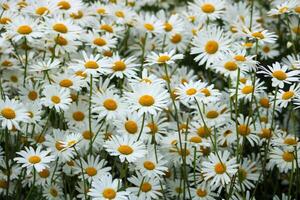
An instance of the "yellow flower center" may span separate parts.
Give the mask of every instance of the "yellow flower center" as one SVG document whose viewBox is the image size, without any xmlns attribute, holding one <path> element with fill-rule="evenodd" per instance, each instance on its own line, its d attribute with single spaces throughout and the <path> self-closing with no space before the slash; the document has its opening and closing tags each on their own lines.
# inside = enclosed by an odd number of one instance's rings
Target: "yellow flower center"
<svg viewBox="0 0 300 200">
<path fill-rule="evenodd" d="M 243 87 L 241 91 L 243 94 L 249 94 L 253 92 L 253 86 L 249 85 L 247 85 Z"/>
<path fill-rule="evenodd" d="M 48 169 L 44 168 L 46 169 L 44 169 L 38 173 L 40 177 L 45 178 L 49 177 L 50 173 Z"/>
<path fill-rule="evenodd" d="M 269 46 L 265 46 L 261 49 L 266 53 L 270 52 L 270 47 Z"/>
<path fill-rule="evenodd" d="M 72 86 L 73 85 L 73 81 L 69 79 L 65 79 L 61 80 L 59 84 L 61 87 L 65 87 L 68 88 Z"/>
<path fill-rule="evenodd" d="M 42 15 L 49 12 L 48 8 L 46 7 L 40 7 L 36 9 L 35 12 L 37 15 Z"/>
<path fill-rule="evenodd" d="M 265 38 L 263 34 L 260 32 L 255 32 L 251 34 L 253 35 L 252 36 L 256 38 L 257 39 L 264 39 Z"/>
<path fill-rule="evenodd" d="M 297 140 L 295 138 L 287 137 L 286 139 L 285 137 L 284 144 L 288 145 L 292 145 L 290 146 L 295 145 L 297 144 Z"/>
<path fill-rule="evenodd" d="M 259 103 L 260 103 L 261 106 L 267 108 L 269 108 L 270 104 L 269 103 L 269 99 L 267 98 L 261 98 Z"/>
<path fill-rule="evenodd" d="M 148 170 L 154 170 L 155 168 L 155 164 L 153 162 L 149 161 L 145 161 L 143 165 L 144 165 L 144 167 Z"/>
<path fill-rule="evenodd" d="M 238 177 L 240 182 L 243 182 L 247 177 L 247 173 L 245 169 L 240 168 L 238 171 Z"/>
<path fill-rule="evenodd" d="M 6 181 L 2 179 L 1 181 L 0 179 L 0 188 L 5 189 L 8 187 L 7 181 Z"/>
<path fill-rule="evenodd" d="M 9 67 L 13 66 L 13 63 L 12 62 L 8 60 L 5 60 L 0 64 L 5 67 Z"/>
<path fill-rule="evenodd" d="M 202 92 L 206 97 L 211 96 L 211 95 L 210 91 L 206 88 L 204 88 L 201 90 L 201 94 Z"/>
<path fill-rule="evenodd" d="M 64 148 L 62 143 L 58 141 L 56 141 L 55 146 L 58 151 L 60 151 Z"/>
<path fill-rule="evenodd" d="M 126 131 L 130 133 L 131 134 L 135 134 L 137 132 L 138 128 L 138 127 L 136 122 L 132 120 L 129 120 L 125 122 L 125 127 Z"/>
<path fill-rule="evenodd" d="M 206 114 L 206 117 L 210 119 L 213 119 L 218 117 L 219 115 L 220 114 L 216 111 L 214 110 L 210 110 L 212 111 L 208 111 Z"/>
<path fill-rule="evenodd" d="M 298 6 L 294 9 L 296 13 L 300 14 L 300 6 Z"/>
<path fill-rule="evenodd" d="M 190 96 L 196 94 L 197 90 L 194 88 L 188 88 L 190 89 L 186 90 L 186 94 Z"/>
<path fill-rule="evenodd" d="M 53 25 L 52 29 L 53 27 L 53 31 L 54 30 L 60 33 L 67 33 L 68 31 L 67 25 L 66 27 L 65 25 L 61 23 L 56 23 L 58 24 Z"/>
<path fill-rule="evenodd" d="M 13 74 L 10 78 L 11 81 L 15 83 L 18 82 L 18 77 L 14 75 Z"/>
<path fill-rule="evenodd" d="M 294 160 L 294 156 L 293 153 L 289 152 L 284 152 L 282 155 L 283 160 L 287 162 L 292 162 Z"/>
<path fill-rule="evenodd" d="M 111 26 L 107 24 L 104 24 L 100 26 L 100 29 L 110 33 L 113 33 L 113 29 L 112 26 Z"/>
<path fill-rule="evenodd" d="M 11 19 L 10 19 L 6 17 L 2 17 L 4 18 L 0 18 L 0 24 L 7 24 L 11 22 Z"/>
<path fill-rule="evenodd" d="M 153 105 L 155 103 L 155 99 L 150 95 L 144 95 L 140 97 L 139 100 L 140 105 L 148 107 Z"/>
<path fill-rule="evenodd" d="M 147 192 L 151 191 L 152 187 L 152 185 L 150 183 L 146 182 L 144 182 L 141 187 L 141 191 L 146 193 Z"/>
<path fill-rule="evenodd" d="M 215 10 L 214 4 L 213 6 L 211 3 L 204 3 L 201 7 L 202 11 L 205 13 L 213 13 Z"/>
<path fill-rule="evenodd" d="M 166 32 L 170 32 L 173 28 L 172 24 L 171 24 L 167 22 L 167 23 L 164 24 L 164 29 Z"/>
<path fill-rule="evenodd" d="M 90 130 L 87 130 L 83 132 L 82 135 L 84 139 L 89 140 L 92 138 L 93 138 L 94 134 L 95 133 L 88 131 Z"/>
<path fill-rule="evenodd" d="M 154 134 L 158 132 L 158 126 L 154 123 L 149 123 L 148 122 L 147 127 L 150 128 L 151 134 Z"/>
<path fill-rule="evenodd" d="M 234 59 L 237 61 L 246 61 L 246 60 L 245 56 L 241 55 L 238 55 L 234 56 Z"/>
<path fill-rule="evenodd" d="M 98 46 L 103 46 L 107 44 L 106 40 L 104 40 L 104 39 L 99 37 L 99 38 L 94 39 L 93 44 L 97 45 Z"/>
<path fill-rule="evenodd" d="M 125 16 L 124 12 L 122 11 L 117 11 L 115 12 L 115 16 L 116 16 L 120 18 L 124 18 Z"/>
<path fill-rule="evenodd" d="M 249 135 L 251 131 L 249 127 L 246 126 L 248 125 L 242 124 L 240 125 L 239 125 L 238 129 L 238 133 L 243 136 L 245 136 Z"/>
<path fill-rule="evenodd" d="M 51 99 L 51 101 L 55 104 L 59 104 L 61 101 L 60 97 L 56 96 L 52 96 Z"/>
<path fill-rule="evenodd" d="M 41 162 L 41 158 L 39 156 L 35 155 L 34 156 L 30 156 L 28 159 L 29 163 L 33 164 L 37 164 L 37 163 Z"/>
<path fill-rule="evenodd" d="M 197 133 L 200 137 L 204 137 L 204 138 L 208 137 L 211 133 L 211 132 L 210 128 L 207 128 L 203 126 L 204 127 L 200 127 L 197 129 Z"/>
<path fill-rule="evenodd" d="M 174 34 L 171 38 L 171 42 L 175 44 L 179 43 L 180 41 L 181 43 L 182 37 L 180 34 Z"/>
<path fill-rule="evenodd" d="M 65 1 L 62 1 L 58 2 L 57 6 L 61 9 L 63 10 L 67 10 L 71 8 L 71 6 L 69 2 Z"/>
<path fill-rule="evenodd" d="M 215 41 L 213 40 L 211 40 L 207 42 L 205 46 L 205 51 L 209 54 L 213 54 L 217 52 L 219 48 L 219 44 Z"/>
<path fill-rule="evenodd" d="M 9 107 L 6 107 L 1 110 L 1 114 L 4 118 L 9 119 L 14 119 L 16 117 L 16 113 L 13 109 Z"/>
<path fill-rule="evenodd" d="M 87 167 L 85 170 L 86 174 L 88 174 L 88 176 L 94 176 L 98 173 L 97 172 L 96 168 L 92 167 Z"/>
<path fill-rule="evenodd" d="M 97 13 L 100 15 L 104 15 L 106 12 L 107 11 L 103 8 L 99 8 L 98 10 L 97 8 Z"/>
<path fill-rule="evenodd" d="M 205 197 L 207 194 L 206 190 L 199 189 L 198 188 L 196 192 L 199 197 Z"/>
<path fill-rule="evenodd" d="M 63 38 L 65 37 L 59 36 L 55 38 L 55 43 L 61 46 L 66 46 L 68 43 L 67 39 Z"/>
<path fill-rule="evenodd" d="M 170 57 L 167 55 L 161 55 L 160 57 L 159 55 L 158 62 L 161 63 L 165 63 L 170 60 Z"/>
<path fill-rule="evenodd" d="M 38 97 L 38 95 L 36 91 L 30 91 L 27 96 L 28 96 L 29 99 L 33 101 L 37 99 Z"/>
<path fill-rule="evenodd" d="M 58 196 L 58 192 L 55 188 L 51 188 L 50 190 L 50 194 L 54 197 L 57 197 Z"/>
<path fill-rule="evenodd" d="M 238 66 L 235 62 L 231 61 L 229 61 L 224 64 L 224 68 L 230 71 L 235 71 L 238 67 Z"/>
<path fill-rule="evenodd" d="M 130 146 L 126 145 L 120 145 L 118 148 L 118 150 L 121 154 L 128 155 L 134 152 L 133 151 L 133 150 Z"/>
<path fill-rule="evenodd" d="M 272 131 L 268 128 L 263 128 L 261 131 L 260 137 L 261 136 L 263 138 L 268 138 L 266 139 L 271 138 L 272 134 Z"/>
<path fill-rule="evenodd" d="M 32 28 L 30 26 L 26 25 L 22 25 L 18 27 L 17 31 L 19 34 L 26 35 L 30 34 L 32 32 Z"/>
<path fill-rule="evenodd" d="M 112 67 L 114 71 L 124 71 L 126 68 L 126 64 L 122 61 L 116 61 L 113 66 L 114 67 Z"/>
<path fill-rule="evenodd" d="M 84 113 L 80 111 L 75 111 L 77 112 L 74 112 L 72 116 L 75 121 L 83 121 L 85 117 Z"/>
<path fill-rule="evenodd" d="M 116 191 L 112 188 L 107 188 L 103 190 L 102 194 L 104 198 L 110 200 L 115 199 L 116 195 Z"/>
<path fill-rule="evenodd" d="M 277 70 L 273 72 L 272 75 L 274 77 L 279 80 L 285 80 L 287 78 L 287 74 L 283 71 L 281 70 Z"/>
<path fill-rule="evenodd" d="M 76 19 L 81 19 L 83 16 L 83 12 L 79 10 L 79 11 L 76 12 L 78 13 L 74 12 L 76 13 L 71 13 L 70 16 L 71 18 Z"/>
<path fill-rule="evenodd" d="M 217 163 L 214 167 L 216 173 L 219 174 L 224 174 L 222 173 L 226 172 L 226 166 L 222 163 Z"/>
<path fill-rule="evenodd" d="M 144 25 L 144 29 L 145 28 L 149 31 L 153 31 L 154 30 L 154 26 L 153 25 L 149 23 L 145 23 Z"/>
<path fill-rule="evenodd" d="M 197 136 L 192 136 L 194 137 L 191 137 L 189 141 L 195 143 L 201 143 L 202 141 L 201 137 Z"/>
<path fill-rule="evenodd" d="M 93 61 L 87 61 L 84 66 L 86 67 L 84 68 L 91 69 L 98 69 L 99 68 L 99 64 L 98 66 L 97 62 Z"/>
<path fill-rule="evenodd" d="M 116 110 L 118 107 L 118 106 L 115 100 L 113 99 L 109 99 L 111 98 L 107 99 L 103 102 L 103 105 L 107 110 L 112 111 Z"/>
<path fill-rule="evenodd" d="M 287 91 L 282 94 L 282 98 L 283 100 L 287 100 L 291 99 L 294 95 L 294 92 L 292 91 Z"/>
</svg>

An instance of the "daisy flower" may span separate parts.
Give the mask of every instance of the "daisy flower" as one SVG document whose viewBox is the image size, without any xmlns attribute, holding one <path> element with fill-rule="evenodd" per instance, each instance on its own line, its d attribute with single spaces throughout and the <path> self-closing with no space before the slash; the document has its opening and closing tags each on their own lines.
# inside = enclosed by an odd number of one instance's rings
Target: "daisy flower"
<svg viewBox="0 0 300 200">
<path fill-rule="evenodd" d="M 279 107 L 284 108 L 286 108 L 288 106 L 289 102 L 293 101 L 294 98 L 300 95 L 300 85 L 292 84 L 289 88 L 288 90 L 284 90 L 280 89 L 278 92 L 277 99 L 276 103 L 277 103 Z"/>
<path fill-rule="evenodd" d="M 58 84 L 61 88 L 65 88 L 72 89 L 76 91 L 80 91 L 81 88 L 84 84 L 84 80 L 79 76 L 77 76 L 70 71 L 66 70 L 64 73 L 60 73 L 53 77 L 53 79 L 54 83 Z"/>
<path fill-rule="evenodd" d="M 23 122 L 27 123 L 30 118 L 29 119 L 29 114 L 26 108 L 19 102 L 13 99 L 11 100 L 7 98 L 6 99 L 4 102 L 1 98 L 0 103 L 0 120 L 2 128 L 6 128 L 10 130 L 14 128 L 19 129 L 20 129 L 20 123 Z"/>
<path fill-rule="evenodd" d="M 293 82 L 298 82 L 299 78 L 298 75 L 300 74 L 300 70 L 295 70 L 289 71 L 287 66 L 283 65 L 279 65 L 281 64 L 277 62 L 271 66 L 265 67 L 261 66 L 261 71 L 257 71 L 259 72 L 257 73 L 264 74 L 265 77 L 272 77 L 272 86 L 275 87 L 283 88 L 285 83 L 290 84 L 295 83 Z"/>
<path fill-rule="evenodd" d="M 259 79 L 256 79 L 255 83 L 255 87 L 254 84 L 251 80 L 247 80 L 245 83 L 241 83 L 239 84 L 238 93 L 238 99 L 243 99 L 247 101 L 248 102 L 250 102 L 252 98 L 252 93 L 254 97 L 254 98 L 259 96 L 259 94 L 263 92 L 266 88 L 265 86 L 264 88 L 264 82 Z M 235 94 L 236 90 L 234 87 L 231 91 L 233 97 Z"/>
<path fill-rule="evenodd" d="M 161 65 L 164 64 L 169 65 L 174 64 L 176 60 L 180 60 L 183 59 L 183 54 L 176 54 L 175 50 L 171 50 L 170 52 L 160 53 L 158 54 L 154 52 L 151 52 L 151 54 L 147 56 L 146 61 L 148 66 L 149 65 L 153 65 L 157 64 Z"/>
<path fill-rule="evenodd" d="M 41 30 L 40 25 L 39 25 L 37 20 L 33 20 L 33 19 L 27 16 L 26 17 L 22 16 L 19 16 L 10 23 L 8 24 L 6 28 L 7 28 L 6 37 L 13 40 L 14 42 L 18 42 L 20 39 L 25 38 L 28 42 L 32 43 L 36 39 L 40 37 L 42 37 L 42 32 L 38 30 Z"/>
<path fill-rule="evenodd" d="M 100 179 L 111 170 L 111 167 L 105 167 L 106 164 L 107 166 L 107 161 L 103 160 L 100 160 L 100 157 L 98 156 L 95 157 L 91 155 L 90 154 L 87 158 L 87 161 L 82 158 L 80 158 L 82 163 L 82 168 L 84 172 L 84 178 L 84 180 L 88 180 L 88 182 L 92 182 L 98 179 Z M 81 168 L 79 164 L 80 163 L 78 163 L 75 168 L 75 173 L 80 174 L 81 172 Z M 82 176 L 81 176 L 78 177 L 81 179 L 83 178 Z"/>
<path fill-rule="evenodd" d="M 243 27 L 244 32 L 248 35 L 246 36 L 251 38 L 251 39 L 256 41 L 257 40 L 259 44 L 264 45 L 265 43 L 269 43 L 271 44 L 275 43 L 278 37 L 275 33 L 271 32 L 268 32 L 270 31 L 259 28 L 252 28 L 252 30 L 248 29 L 247 27 Z"/>
<path fill-rule="evenodd" d="M 69 126 L 72 127 L 72 126 L 81 127 L 85 125 L 85 121 L 86 123 L 88 120 L 88 112 L 86 108 L 88 107 L 88 104 L 84 102 L 80 101 L 77 103 L 73 103 L 70 105 L 70 109 L 65 114 L 66 120 Z"/>
<path fill-rule="evenodd" d="M 165 174 L 168 168 L 166 167 L 167 161 L 163 159 L 163 156 L 159 154 L 157 156 L 157 160 L 156 162 L 156 157 L 153 149 L 149 148 L 148 151 L 148 152 L 145 157 L 143 157 L 136 162 L 135 164 L 137 168 L 143 175 L 149 177 L 153 177 L 160 176 Z"/>
<path fill-rule="evenodd" d="M 48 200 L 59 199 L 63 198 L 64 195 L 63 194 L 62 188 L 57 185 L 58 184 L 52 183 L 53 184 L 48 183 L 47 185 L 43 187 L 43 197 Z"/>
<path fill-rule="evenodd" d="M 150 36 L 154 34 L 154 35 L 162 33 L 164 29 L 163 22 L 154 15 L 150 15 L 149 13 L 145 13 L 147 14 L 138 17 L 137 28 L 143 33 L 149 33 Z"/>
<path fill-rule="evenodd" d="M 254 184 L 257 180 L 258 182 L 259 174 L 259 168 L 258 163 L 254 162 L 256 161 L 251 161 L 250 159 L 244 158 L 241 165 L 239 166 L 238 173 L 238 182 L 241 184 L 237 184 L 237 187 L 241 190 L 245 191 L 245 189 L 251 189 L 256 186 Z"/>
<path fill-rule="evenodd" d="M 140 116 L 135 112 L 134 112 L 126 111 L 128 112 L 120 113 L 114 121 L 114 124 L 117 128 L 117 132 L 122 135 L 127 135 L 130 137 L 138 138 L 140 131 L 141 133 L 141 139 L 143 140 L 146 133 L 146 131 L 145 124 L 143 128 L 142 125 L 142 120 L 143 122 L 142 116 Z"/>
<path fill-rule="evenodd" d="M 64 149 L 62 141 L 64 141 L 66 136 L 67 132 L 57 129 L 53 129 L 51 132 L 45 135 L 45 140 L 44 145 L 51 150 L 51 154 L 57 158 L 59 158 L 59 161 L 65 162 L 70 161 L 75 155 L 75 151 L 74 153 L 73 149 Z M 42 137 L 40 135 L 40 133 L 38 137 Z"/>
<path fill-rule="evenodd" d="M 121 99 L 118 95 L 111 91 L 108 91 L 103 93 L 97 92 L 92 98 L 92 112 L 94 113 L 98 113 L 98 120 L 100 120 L 104 118 L 104 116 L 107 120 L 111 120 L 114 119 L 124 110 L 125 106 Z"/>
<path fill-rule="evenodd" d="M 278 167 L 280 172 L 282 172 L 286 173 L 290 170 L 291 170 L 293 166 L 296 166 L 296 162 L 299 162 L 300 158 L 300 157 L 299 153 L 296 158 L 295 156 L 295 152 L 281 149 L 282 148 L 275 147 L 271 150 L 270 155 L 270 161 L 269 165 L 274 166 L 274 165 Z"/>
<path fill-rule="evenodd" d="M 111 34 L 107 33 L 103 35 L 99 36 L 99 34 L 97 33 L 90 32 L 87 34 L 83 36 L 85 37 L 81 38 L 86 42 L 88 43 L 86 44 L 92 47 L 90 48 L 94 48 L 98 50 L 98 52 L 101 52 L 108 51 L 115 48 L 117 44 L 117 39 Z"/>
<path fill-rule="evenodd" d="M 189 9 L 196 14 L 196 16 L 200 18 L 201 21 L 212 20 L 212 21 L 217 19 L 221 17 L 224 11 L 225 7 L 224 1 L 220 0 L 195 0 L 194 3 L 189 3 Z"/>
<path fill-rule="evenodd" d="M 199 65 L 203 65 L 206 61 L 207 65 L 207 66 L 221 59 L 223 54 L 229 52 L 229 48 L 231 41 L 230 37 L 225 33 L 224 33 L 222 29 L 214 26 L 210 26 L 202 30 L 193 38 L 192 43 L 193 47 L 191 49 L 191 55 L 196 54 L 196 57 L 193 59 L 197 62 L 199 62 Z"/>
<path fill-rule="evenodd" d="M 256 122 L 252 122 L 252 119 L 249 119 L 249 116 L 245 117 L 242 115 L 240 115 L 237 120 L 238 120 L 238 128 L 237 132 L 241 137 L 240 136 L 240 141 L 241 145 L 244 139 L 246 139 L 253 147 L 259 141 L 259 137 L 254 133 L 254 123 Z"/>
<path fill-rule="evenodd" d="M 220 157 L 221 161 L 219 160 L 217 154 L 213 153 L 208 157 L 208 161 L 205 161 L 202 163 L 203 167 L 203 171 L 204 179 L 206 180 L 213 179 L 211 180 L 210 181 L 210 185 L 217 186 L 224 186 L 229 183 L 233 175 L 237 172 L 238 168 L 238 166 L 236 163 L 236 158 L 230 158 L 230 153 L 226 150 L 222 152 L 220 150 L 218 153 Z"/>
<path fill-rule="evenodd" d="M 136 187 L 131 187 L 127 188 L 127 191 L 137 196 L 137 200 L 146 200 L 157 199 L 161 197 L 162 196 L 160 182 L 158 178 L 154 177 L 142 177 L 144 176 L 140 173 L 137 173 L 137 176 L 133 176 L 128 178 L 128 181 L 134 185 Z"/>
<path fill-rule="evenodd" d="M 129 162 L 134 162 L 138 159 L 143 157 L 146 153 L 145 145 L 140 141 L 136 141 L 134 138 L 130 138 L 126 135 L 122 136 L 112 136 L 112 139 L 105 142 L 104 146 L 106 150 L 110 155 L 114 156 L 118 156 L 121 162 L 124 162 L 125 160 Z"/>
<path fill-rule="evenodd" d="M 92 197 L 92 199 L 97 200 L 104 200 L 108 199 L 113 200 L 127 200 L 128 198 L 129 193 L 124 191 L 120 191 L 120 189 L 122 185 L 121 180 L 112 178 L 112 175 L 108 174 L 106 174 L 102 176 L 101 179 L 97 179 L 94 181 L 93 181 L 90 189 L 88 193 L 88 195 Z"/>
<path fill-rule="evenodd" d="M 31 173 L 29 172 L 34 168 L 37 172 L 41 172 L 43 169 L 48 168 L 49 168 L 49 165 L 48 164 L 52 161 L 54 161 L 54 157 L 53 155 L 49 155 L 51 151 L 49 150 L 42 150 L 42 147 L 40 146 L 39 145 L 36 149 L 36 150 L 31 147 L 26 147 L 24 148 L 26 149 L 16 153 L 20 156 L 13 159 L 18 163 L 21 164 L 23 168 L 27 168 L 27 173 Z"/>
<path fill-rule="evenodd" d="M 106 60 L 107 59 L 100 59 L 100 55 L 98 53 L 96 56 L 90 55 L 89 57 L 85 51 L 82 51 L 83 59 L 84 60 L 77 60 L 77 64 L 76 64 L 70 68 L 76 70 L 74 71 L 79 71 L 79 70 L 85 73 L 89 76 L 91 75 L 94 77 L 99 77 L 101 72 L 102 74 L 105 72 L 103 66 L 107 66 L 108 64 Z"/>
<path fill-rule="evenodd" d="M 214 192 L 212 187 L 206 182 L 202 182 L 201 184 L 197 185 L 197 187 L 195 188 L 191 188 L 191 192 L 192 200 L 215 200 L 217 197 L 218 196 L 217 193 Z"/>
<path fill-rule="evenodd" d="M 268 59 L 272 59 L 276 57 L 281 53 L 277 50 L 278 46 L 277 44 L 264 44 L 261 49 L 260 52 L 262 59 L 266 60 Z"/>
<path fill-rule="evenodd" d="M 66 135 L 62 141 L 59 141 L 61 147 L 63 148 L 62 151 L 64 151 L 73 147 L 79 143 L 82 139 L 82 135 L 79 133 L 70 133 Z"/>
<path fill-rule="evenodd" d="M 205 87 L 205 83 L 204 85 L 201 81 L 192 82 L 194 81 L 190 81 L 187 83 L 180 84 L 176 89 L 175 87 L 175 94 L 177 95 L 178 99 L 184 103 L 192 103 L 195 101 L 195 97 L 196 99 L 200 98 L 205 95 L 200 91 Z"/>
<path fill-rule="evenodd" d="M 43 91 L 43 98 L 41 98 L 41 103 L 45 106 L 50 108 L 54 108 L 57 111 L 63 110 L 67 110 L 68 109 L 70 104 L 71 104 L 70 92 L 68 89 L 64 88 L 60 88 L 59 86 L 51 85 L 47 85 Z"/>
<path fill-rule="evenodd" d="M 137 61 L 135 57 L 121 58 L 118 53 L 116 53 L 110 58 L 108 58 L 108 61 L 109 65 L 105 66 L 106 71 L 107 69 L 107 74 L 112 75 L 109 77 L 113 78 L 116 77 L 121 79 L 125 77 L 130 78 L 135 75 L 137 70 L 139 69 L 136 67 L 140 65 L 133 62 Z"/>
<path fill-rule="evenodd" d="M 169 101 L 169 95 L 165 89 L 160 86 L 155 85 L 151 85 L 144 83 L 139 83 L 141 84 L 137 84 L 131 89 L 134 91 L 130 92 L 126 92 L 125 95 L 125 100 L 127 100 L 129 105 L 129 108 L 133 110 L 133 111 L 137 111 L 139 115 L 141 115 L 145 113 L 155 115 L 160 111 L 163 109 L 167 108 Z"/>
</svg>

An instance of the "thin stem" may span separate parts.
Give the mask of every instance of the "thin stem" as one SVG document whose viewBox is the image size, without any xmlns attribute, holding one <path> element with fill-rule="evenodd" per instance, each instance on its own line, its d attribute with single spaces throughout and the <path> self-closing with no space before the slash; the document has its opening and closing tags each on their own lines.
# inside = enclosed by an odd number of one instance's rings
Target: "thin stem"
<svg viewBox="0 0 300 200">
<path fill-rule="evenodd" d="M 28 200 L 34 188 L 36 179 L 36 171 L 34 167 L 33 169 L 33 176 L 34 176 L 32 185 L 29 192 L 26 197 L 25 200 Z"/>
</svg>

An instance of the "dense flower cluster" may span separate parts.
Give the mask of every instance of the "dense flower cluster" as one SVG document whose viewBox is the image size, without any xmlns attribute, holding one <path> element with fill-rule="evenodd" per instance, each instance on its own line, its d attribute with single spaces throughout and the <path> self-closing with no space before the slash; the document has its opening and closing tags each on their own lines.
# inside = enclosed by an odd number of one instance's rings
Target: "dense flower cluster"
<svg viewBox="0 0 300 200">
<path fill-rule="evenodd" d="M 58 199 L 135 200 L 174 199 L 204 200 L 223 199 L 232 200 L 247 199 L 300 199 L 300 170 L 299 116 L 300 99 L 300 4 L 299 0 L 250 1 L 218 0 L 105 0 L 86 3 L 80 0 L 0 0 L 0 130 L 1 134 L 0 159 L 0 199 Z"/>
</svg>

